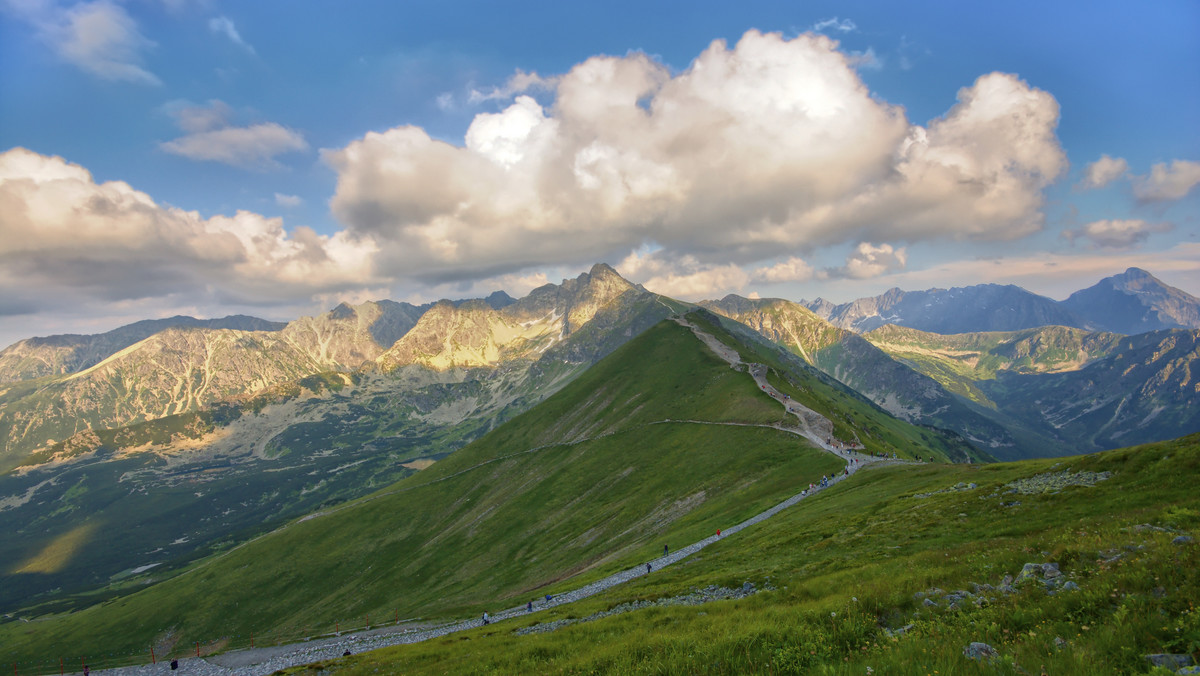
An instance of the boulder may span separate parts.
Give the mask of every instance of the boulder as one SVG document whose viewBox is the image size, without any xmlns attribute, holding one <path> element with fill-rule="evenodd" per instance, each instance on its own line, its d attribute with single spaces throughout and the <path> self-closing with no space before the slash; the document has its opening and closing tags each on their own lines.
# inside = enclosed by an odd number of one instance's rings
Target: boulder
<svg viewBox="0 0 1200 676">
<path fill-rule="evenodd" d="M 963 655 L 968 658 L 981 661 L 991 661 L 998 657 L 998 652 L 991 645 L 981 642 L 972 642 L 963 649 Z"/>
</svg>

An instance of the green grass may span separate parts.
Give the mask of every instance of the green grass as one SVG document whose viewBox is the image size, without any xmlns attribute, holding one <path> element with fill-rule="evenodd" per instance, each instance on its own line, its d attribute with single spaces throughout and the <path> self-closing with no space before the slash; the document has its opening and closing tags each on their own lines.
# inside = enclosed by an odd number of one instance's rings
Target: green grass
<svg viewBox="0 0 1200 676">
<path fill-rule="evenodd" d="M 1172 545 L 1173 533 L 1135 530 L 1139 523 L 1193 530 L 1200 524 L 1200 498 L 1192 485 L 1200 470 L 1200 434 L 1180 440 L 1088 456 L 995 465 L 898 467 L 868 471 L 749 530 L 707 548 L 702 557 L 571 606 L 554 609 L 523 620 L 414 645 L 381 650 L 323 664 L 323 674 L 543 673 L 722 674 L 758 673 L 877 674 L 1026 674 L 1145 673 L 1151 669 L 1141 655 L 1162 652 L 1200 654 L 1200 553 L 1196 544 Z M 527 637 L 510 633 L 516 627 L 568 616 L 579 617 L 631 600 L 668 597 L 708 584 L 738 584 L 744 579 L 775 587 L 749 598 L 690 607 L 654 607 Z M 1055 561 L 1080 590 L 1049 594 L 1039 583 L 1022 583 L 1013 594 L 994 593 L 980 606 L 926 608 L 914 594 L 935 587 L 945 590 L 969 589 L 972 582 L 998 585 L 1005 574 L 1017 574 L 1025 562 Z M 999 489 L 1016 478 L 1065 469 L 1113 472 L 1112 478 L 1093 487 L 1074 487 L 1057 494 L 1010 495 Z M 961 654 L 971 641 L 988 642 L 1000 655 L 990 666 L 972 662 Z M 913 497 L 962 482 L 977 482 L 976 490 Z M 892 639 L 883 630 L 912 623 L 910 631 Z M 313 673 L 313 668 L 296 668 L 288 673 Z"/>
<path fill-rule="evenodd" d="M 231 647 L 248 643 L 249 634 L 298 637 L 333 630 L 335 621 L 362 624 L 366 617 L 454 616 L 505 605 L 639 563 L 662 549 L 662 543 L 684 545 L 765 509 L 840 466 L 839 460 L 814 450 L 796 435 L 766 428 L 664 421 L 693 420 L 761 425 L 780 421 L 781 406 L 759 391 L 747 374 L 732 370 L 679 325 L 664 321 L 567 385 L 558 395 L 409 479 L 359 501 L 342 505 L 216 556 L 176 578 L 80 612 L 0 625 L 0 642 L 19 659 L 45 659 L 61 653 L 140 655 L 169 633 L 180 647 L 198 641 Z"/>
</svg>

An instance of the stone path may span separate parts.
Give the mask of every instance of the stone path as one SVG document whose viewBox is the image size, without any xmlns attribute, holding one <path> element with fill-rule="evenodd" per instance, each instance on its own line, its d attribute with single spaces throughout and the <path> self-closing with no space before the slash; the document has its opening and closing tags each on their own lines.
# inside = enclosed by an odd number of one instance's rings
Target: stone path
<svg viewBox="0 0 1200 676">
<path fill-rule="evenodd" d="M 171 672 L 167 663 L 94 671 L 99 676 L 136 676 L 156 674 L 171 674 L 209 676 L 227 675 L 264 676 L 284 668 L 341 657 L 346 650 L 356 653 L 394 645 L 415 643 L 482 626 L 481 617 L 423 628 L 384 627 L 290 645 L 233 651 L 210 657 L 180 659 L 178 671 Z M 543 597 L 533 604 L 532 613 L 575 602 L 629 581 L 655 572 L 686 558 L 712 544 L 773 516 L 803 499 L 825 489 L 818 486 L 811 491 L 805 490 L 742 522 L 722 531 L 721 536 L 713 535 L 649 561 L 652 570 L 648 574 L 643 563 L 547 600 Z M 785 397 L 766 381 L 767 368 L 760 364 L 747 364 L 745 368 L 762 390 L 771 395 L 799 420 L 800 428 L 792 428 L 779 425 L 752 425 L 737 423 L 715 423 L 708 421 L 662 421 L 667 422 L 702 424 L 727 424 L 768 427 L 802 436 L 819 448 L 846 460 L 849 473 L 832 476 L 829 485 L 833 486 L 868 464 L 895 462 L 830 446 L 825 440 L 832 436 L 832 424 L 822 416 Z M 679 316 L 675 321 L 690 328 L 701 341 L 735 368 L 741 369 L 742 363 L 737 352 Z M 530 614 L 523 605 L 490 614 L 490 621 L 494 623 Z M 829 431 L 822 437 L 826 424 Z"/>
</svg>

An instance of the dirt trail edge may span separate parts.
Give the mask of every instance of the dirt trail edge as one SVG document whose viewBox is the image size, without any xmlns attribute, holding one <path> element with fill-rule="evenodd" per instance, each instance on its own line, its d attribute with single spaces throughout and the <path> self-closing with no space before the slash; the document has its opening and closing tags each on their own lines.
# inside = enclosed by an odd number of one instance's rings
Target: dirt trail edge
<svg viewBox="0 0 1200 676">
<path fill-rule="evenodd" d="M 395 645 L 415 643 L 482 626 L 480 617 L 467 620 L 417 628 L 396 626 L 353 632 L 287 645 L 233 651 L 209 657 L 180 659 L 176 675 L 230 675 L 265 676 L 278 670 L 313 662 L 339 658 L 346 651 L 357 653 Z M 890 464 L 897 462 L 834 447 L 825 442 L 832 437 L 833 424 L 823 416 L 784 396 L 766 381 L 767 367 L 761 364 L 742 362 L 737 352 L 679 315 L 673 320 L 688 328 L 712 351 L 730 364 L 731 368 L 748 373 L 763 391 L 772 397 L 797 418 L 800 426 L 795 428 L 782 425 L 746 425 L 772 428 L 802 436 L 816 447 L 847 461 L 847 473 L 830 477 L 829 486 L 835 485 L 863 467 L 873 463 Z M 752 517 L 721 532 L 720 536 L 713 535 L 649 561 L 652 571 L 648 574 L 643 563 L 571 591 L 535 602 L 531 612 L 523 605 L 489 614 L 491 624 L 581 600 L 633 579 L 647 575 L 688 557 L 707 546 L 771 517 L 806 498 L 825 489 L 818 486 L 811 490 L 807 489 Z M 127 676 L 172 673 L 167 663 L 101 670 L 93 673 L 106 676 Z M 662 421 L 680 423 L 709 424 L 739 424 L 702 421 Z"/>
</svg>

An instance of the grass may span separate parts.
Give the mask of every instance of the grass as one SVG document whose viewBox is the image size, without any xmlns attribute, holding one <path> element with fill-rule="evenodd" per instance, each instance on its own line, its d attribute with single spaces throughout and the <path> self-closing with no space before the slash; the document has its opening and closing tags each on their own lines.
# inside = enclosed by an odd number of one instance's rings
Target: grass
<svg viewBox="0 0 1200 676">
<path fill-rule="evenodd" d="M 199 642 L 229 648 L 248 643 L 250 634 L 298 637 L 332 631 L 338 621 L 362 624 L 361 617 L 453 616 L 508 604 L 571 584 L 639 563 L 662 549 L 662 543 L 687 544 L 773 505 L 841 465 L 839 460 L 811 449 L 795 435 L 766 428 L 664 421 L 690 420 L 757 425 L 779 422 L 781 407 L 758 390 L 747 374 L 735 372 L 676 324 L 663 322 L 585 373 L 548 401 L 409 479 L 361 500 L 341 505 L 213 557 L 176 578 L 78 612 L 0 625 L 0 641 L 20 659 L 45 659 L 64 653 L 144 655 L 150 645 L 168 640 L 178 649 Z"/>
<path fill-rule="evenodd" d="M 1191 484 L 1200 469 L 1200 434 L 1176 441 L 1082 457 L 992 465 L 901 467 L 868 471 L 749 530 L 706 549 L 703 558 L 612 590 L 608 594 L 524 620 L 414 645 L 385 649 L 319 665 L 322 672 L 349 675 L 377 673 L 720 674 L 760 673 L 873 674 L 1014 674 L 1147 673 L 1151 668 L 1142 655 L 1163 652 L 1200 654 L 1200 555 L 1195 544 L 1172 544 L 1176 533 L 1134 528 L 1143 523 L 1193 532 L 1200 523 L 1200 500 Z M 516 626 L 571 616 L 580 617 L 630 600 L 671 596 L 711 583 L 736 583 L 748 579 L 775 587 L 748 598 L 689 607 L 657 607 L 578 624 L 549 633 L 521 636 L 510 633 Z M 1054 561 L 1080 589 L 1049 594 L 1040 583 L 1021 583 L 1013 594 L 984 593 L 990 600 L 956 609 L 926 607 L 915 594 L 932 588 L 969 590 L 972 582 L 996 585 L 1027 562 Z M 1011 480 L 1069 466 L 1072 470 L 1111 471 L 1113 477 L 1092 487 L 1074 487 L 1057 494 L 1011 495 L 1002 490 Z M 991 644 L 999 654 L 994 661 L 982 664 L 963 657 L 963 648 L 975 640 Z M 961 481 L 977 482 L 977 489 L 918 498 L 914 495 L 952 486 Z M 891 637 L 885 630 L 912 624 L 905 633 Z M 289 674 L 314 673 L 315 666 L 289 670 Z M 1001 508 L 1018 497 L 1021 505 Z"/>
</svg>

